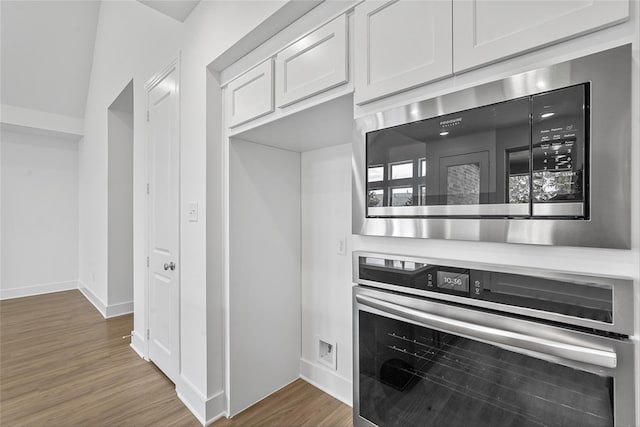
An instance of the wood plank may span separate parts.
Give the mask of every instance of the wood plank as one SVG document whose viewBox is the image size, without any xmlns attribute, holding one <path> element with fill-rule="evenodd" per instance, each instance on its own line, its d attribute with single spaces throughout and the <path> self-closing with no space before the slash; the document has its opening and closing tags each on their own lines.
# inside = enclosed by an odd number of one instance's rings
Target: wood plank
<svg viewBox="0 0 640 427">
<path fill-rule="evenodd" d="M 213 427 L 252 427 L 256 426 L 271 427 L 292 427 L 296 426 L 313 427 L 327 426 L 334 427 L 352 427 L 352 408 L 304 381 L 299 379 L 271 395 L 230 419 L 221 419 L 212 424 Z"/>
<path fill-rule="evenodd" d="M 129 346 L 129 339 L 123 339 L 133 328 L 133 315 L 127 315 L 105 320 L 78 290 L 0 301 L 0 426 L 153 426 L 201 426 L 197 420 L 176 396 L 175 387 L 154 365 L 141 359 Z"/>
<path fill-rule="evenodd" d="M 176 396 L 174 384 L 152 364 L 141 359 L 129 346 L 129 339 L 122 339 L 133 329 L 133 315 L 127 315 L 105 320 L 78 290 L 0 301 L 0 426 L 201 426 L 197 420 Z M 332 426 L 339 427 L 352 425 L 351 408 L 302 380 L 296 381 L 231 419 L 221 419 L 212 425 L 220 427 L 237 426 Z"/>
</svg>

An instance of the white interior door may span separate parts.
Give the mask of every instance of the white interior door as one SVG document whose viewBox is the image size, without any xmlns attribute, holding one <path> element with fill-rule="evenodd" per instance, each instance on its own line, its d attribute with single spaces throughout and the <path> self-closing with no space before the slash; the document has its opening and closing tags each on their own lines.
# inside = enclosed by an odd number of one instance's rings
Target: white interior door
<svg viewBox="0 0 640 427">
<path fill-rule="evenodd" d="M 179 119 L 178 74 L 177 63 L 175 63 L 149 83 L 147 87 L 148 115 L 147 125 L 149 150 L 149 184 L 148 188 L 149 232 L 148 328 L 149 357 L 174 383 L 179 367 L 179 250 Z"/>
</svg>

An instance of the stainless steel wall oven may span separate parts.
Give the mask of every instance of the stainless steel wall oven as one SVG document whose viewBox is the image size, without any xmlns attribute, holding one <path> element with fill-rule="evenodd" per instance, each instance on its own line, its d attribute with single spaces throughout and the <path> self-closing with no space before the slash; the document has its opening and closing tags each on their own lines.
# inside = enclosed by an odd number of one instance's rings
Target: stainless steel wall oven
<svg viewBox="0 0 640 427">
<path fill-rule="evenodd" d="M 362 118 L 357 121 L 358 134 L 354 141 L 354 233 L 358 234 L 583 246 L 630 248 L 630 186 L 629 177 L 631 81 L 630 45 L 613 49 Z"/>
<path fill-rule="evenodd" d="M 634 345 L 629 338 L 633 328 L 632 281 L 618 278 L 585 276 L 496 266 L 486 266 L 392 255 L 354 252 L 354 327 L 354 426 L 361 426 L 630 426 L 636 423 Z"/>
</svg>

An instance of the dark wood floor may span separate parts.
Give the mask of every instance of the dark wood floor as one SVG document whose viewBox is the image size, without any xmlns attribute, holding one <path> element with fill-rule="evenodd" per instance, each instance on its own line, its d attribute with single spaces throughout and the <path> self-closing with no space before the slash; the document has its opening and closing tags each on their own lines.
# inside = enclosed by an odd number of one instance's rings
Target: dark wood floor
<svg viewBox="0 0 640 427">
<path fill-rule="evenodd" d="M 174 385 L 151 363 L 145 362 L 129 346 L 129 339 L 122 339 L 132 330 L 132 315 L 127 315 L 105 320 L 77 290 L 44 295 L 0 301 L 0 426 L 199 426 L 199 423 L 177 398 Z M 230 420 L 224 419 L 215 422 L 215 426 L 351 426 L 351 408 L 301 380 L 288 386 Z"/>
</svg>

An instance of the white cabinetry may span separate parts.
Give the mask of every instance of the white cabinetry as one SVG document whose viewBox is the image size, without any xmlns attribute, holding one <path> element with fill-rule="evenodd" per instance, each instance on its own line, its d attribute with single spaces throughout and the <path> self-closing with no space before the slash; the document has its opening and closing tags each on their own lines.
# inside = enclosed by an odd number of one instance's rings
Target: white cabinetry
<svg viewBox="0 0 640 427">
<path fill-rule="evenodd" d="M 226 90 L 226 103 L 228 123 L 230 127 L 234 127 L 254 119 L 273 112 L 274 108 L 273 73 L 273 62 L 271 58 L 229 83 Z"/>
<path fill-rule="evenodd" d="M 279 53 L 276 57 L 276 104 L 280 108 L 342 84 L 348 81 L 347 30 L 347 23 L 346 16 L 342 15 L 329 23 L 299 40 Z"/>
<path fill-rule="evenodd" d="M 395 0 L 391 1 L 366 1 L 355 8 L 355 103 L 360 104 L 450 75 L 452 71 L 452 3 L 448 1 L 422 1 Z"/>
<path fill-rule="evenodd" d="M 629 17 L 629 0 L 534 0 L 511 1 L 489 0 L 453 0 L 454 42 L 454 71 L 457 72 L 521 53 L 623 21 Z"/>
</svg>

